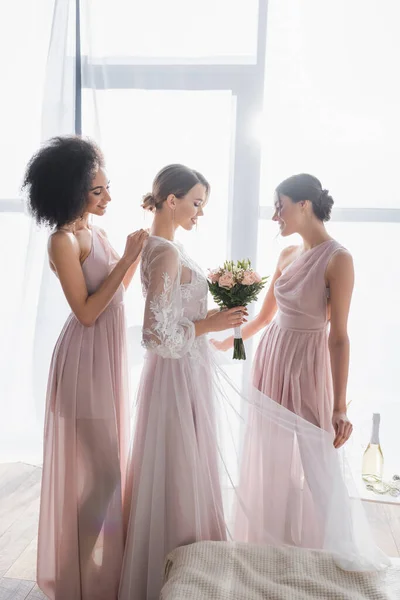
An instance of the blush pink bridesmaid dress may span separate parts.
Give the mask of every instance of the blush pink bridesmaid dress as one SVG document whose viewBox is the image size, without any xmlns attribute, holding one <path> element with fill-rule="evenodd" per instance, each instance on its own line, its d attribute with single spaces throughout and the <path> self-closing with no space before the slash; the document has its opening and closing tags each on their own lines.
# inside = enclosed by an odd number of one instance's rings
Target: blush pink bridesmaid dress
<svg viewBox="0 0 400 600">
<path fill-rule="evenodd" d="M 47 397 L 44 442 L 44 455 L 38 545 L 37 581 L 44 593 L 53 600 L 116 600 L 123 557 L 123 533 L 122 498 L 129 441 L 129 419 L 124 306 L 123 301 L 124 289 L 122 283 L 109 305 L 91 327 L 84 327 L 72 313 L 69 317 L 57 342 L 51 363 Z M 88 292 L 93 293 L 109 274 L 118 258 L 101 231 L 92 227 L 92 250 L 82 266 Z"/>
</svg>

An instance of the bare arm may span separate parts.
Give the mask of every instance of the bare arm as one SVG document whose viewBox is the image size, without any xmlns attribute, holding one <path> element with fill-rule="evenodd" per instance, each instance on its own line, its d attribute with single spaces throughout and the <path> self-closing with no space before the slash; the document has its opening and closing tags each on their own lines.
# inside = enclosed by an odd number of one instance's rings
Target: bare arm
<svg viewBox="0 0 400 600">
<path fill-rule="evenodd" d="M 122 282 L 126 291 L 128 288 L 135 274 L 137 269 L 140 262 L 141 255 L 139 255 L 137 259 L 134 263 L 130 265 L 124 277 Z M 100 232 L 101 232 L 102 236 L 108 240 L 106 232 L 102 229 L 99 228 Z M 118 261 L 120 257 L 118 255 L 110 245 L 112 251 L 115 257 Z"/>
<path fill-rule="evenodd" d="M 260 311 L 253 320 L 243 327 L 241 332 L 243 341 L 250 338 L 259 332 L 263 328 L 269 324 L 273 318 L 276 312 L 276 301 L 274 291 L 274 284 L 281 274 L 278 268 L 277 268 L 272 279 Z M 213 344 L 218 350 L 225 351 L 233 347 L 234 343 L 234 336 L 230 336 L 221 342 L 216 340 L 211 340 Z"/>
<path fill-rule="evenodd" d="M 347 329 L 348 318 L 354 283 L 354 270 L 352 256 L 344 251 L 334 255 L 327 268 L 326 278 L 330 289 L 330 321 L 329 346 L 334 395 L 333 424 L 336 434 L 334 445 L 339 448 L 351 436 L 352 426 L 346 415 L 346 395 L 348 376 L 350 347 Z"/>
<path fill-rule="evenodd" d="M 276 313 L 277 307 L 274 289 L 275 283 L 281 274 L 279 263 L 272 278 L 260 311 L 257 316 L 242 329 L 242 338 L 245 340 L 253 336 L 270 323 Z"/>
<path fill-rule="evenodd" d="M 221 331 L 242 325 L 246 320 L 244 315 L 247 315 L 247 311 L 245 307 L 236 307 L 231 309 L 220 311 L 221 310 L 210 311 L 206 318 L 194 323 L 195 327 L 195 336 L 198 337 L 213 332 Z"/>
<path fill-rule="evenodd" d="M 110 274 L 95 293 L 89 296 L 80 261 L 80 247 L 74 235 L 70 233 L 58 231 L 49 240 L 49 254 L 50 260 L 58 276 L 66 298 L 72 310 L 77 318 L 83 325 L 88 327 L 92 326 L 111 301 L 131 265 L 137 258 L 141 251 L 144 239 L 139 231 L 128 238 L 124 255 L 118 262 Z"/>
<path fill-rule="evenodd" d="M 128 288 L 136 272 L 139 265 L 141 256 L 139 255 L 138 259 L 130 266 L 123 279 L 123 284 L 125 289 L 129 289 Z"/>
<path fill-rule="evenodd" d="M 291 262 L 293 254 L 297 251 L 297 247 L 291 246 L 282 251 L 274 274 L 270 282 L 269 287 L 260 311 L 255 318 L 242 328 L 242 339 L 245 340 L 257 334 L 261 329 L 265 327 L 271 322 L 277 311 L 277 307 L 274 289 L 276 281 L 281 275 L 284 268 Z M 233 335 L 223 341 L 210 340 L 218 350 L 225 351 L 233 347 L 234 341 Z"/>
</svg>

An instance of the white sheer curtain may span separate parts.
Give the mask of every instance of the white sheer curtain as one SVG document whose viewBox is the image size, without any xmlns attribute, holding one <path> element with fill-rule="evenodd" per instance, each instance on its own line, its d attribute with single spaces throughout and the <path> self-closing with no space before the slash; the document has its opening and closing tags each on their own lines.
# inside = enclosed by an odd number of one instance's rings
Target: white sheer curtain
<svg viewBox="0 0 400 600">
<path fill-rule="evenodd" d="M 35 4 L 27 0 L 19 0 L 8 4 L 6 14 L 2 15 L 2 21 L 5 26 L 2 32 L 0 57 L 4 86 L 2 94 L 0 116 L 1 127 L 0 156 L 3 169 L 0 186 L 0 259 L 3 284 L 0 305 L 0 462 L 20 460 L 40 464 L 42 456 L 42 437 L 47 374 L 52 350 L 68 310 L 56 280 L 51 274 L 47 263 L 46 250 L 47 232 L 38 229 L 25 211 L 20 192 L 25 165 L 42 141 L 54 135 L 73 133 L 75 128 L 75 1 L 45 0 Z"/>
<path fill-rule="evenodd" d="M 166 4 L 158 0 L 144 3 L 80 0 L 83 86 L 82 95 L 83 134 L 93 137 L 104 149 L 113 186 L 113 209 L 103 223 L 116 247 L 122 249 L 126 234 L 147 223 L 140 205 L 141 196 L 149 190 L 155 173 L 165 164 L 179 161 L 201 170 L 212 183 L 213 199 L 209 204 L 207 222 L 200 225 L 198 233 L 183 241 L 204 268 L 215 266 L 235 251 L 241 257 L 243 235 L 235 235 L 237 227 L 232 215 L 240 209 L 240 189 L 247 193 L 246 178 L 254 191 L 243 216 L 255 233 L 257 225 L 260 154 L 257 144 L 247 149 L 246 119 L 262 106 L 264 52 L 258 41 L 259 5 L 257 0 L 251 0 L 244 6 L 242 2 L 223 0 L 215 6 L 209 0 L 191 7 L 181 0 Z M 6 133 L 3 137 L 2 161 L 8 171 L 0 184 L 0 218 L 3 272 L 7 291 L 1 298 L 0 461 L 23 460 L 36 463 L 41 462 L 41 443 L 47 376 L 52 349 L 68 309 L 46 259 L 46 232 L 39 231 L 24 212 L 19 190 L 26 162 L 42 140 L 58 134 L 73 133 L 75 128 L 76 0 L 47 0 L 38 7 L 24 0 L 13 3 L 5 21 L 7 25 L 1 59 L 10 74 L 10 92 L 3 102 L 1 114 Z M 134 391 L 144 353 L 139 345 L 142 308 L 140 285 L 135 285 L 127 299 Z M 242 172 L 232 169 L 241 155 L 243 160 Z M 251 236 L 248 245 L 254 257 L 256 237 Z M 266 3 L 262 1 L 262 19 L 265 24 Z M 14 82 L 16 72 L 21 74 L 17 89 Z M 231 16 L 229 29 L 225 28 L 228 11 Z M 17 43 L 16 30 L 26 43 Z"/>
<path fill-rule="evenodd" d="M 273 188 L 285 176 L 305 170 L 318 176 L 334 195 L 336 219 L 328 230 L 352 251 L 355 259 L 357 281 L 350 325 L 352 357 L 349 397 L 361 437 L 356 442 L 358 455 L 365 442 L 372 408 L 382 410 L 382 441 L 393 439 L 392 416 L 398 403 L 396 361 L 400 322 L 396 308 L 400 282 L 397 239 L 400 228 L 400 199 L 397 189 L 396 146 L 400 125 L 397 108 L 400 94 L 396 60 L 400 53 L 400 43 L 396 29 L 400 9 L 394 0 L 378 5 L 370 0 L 338 1 L 329 6 L 316 0 L 269 0 L 262 0 L 174 1 L 81 0 L 82 88 L 82 132 L 98 141 L 106 156 L 114 201 L 102 223 L 118 250 L 122 250 L 126 233 L 151 222 L 140 208 L 141 196 L 150 189 L 152 178 L 162 165 L 180 161 L 202 171 L 212 184 L 212 196 L 197 231 L 183 238 L 184 244 L 205 270 L 228 258 L 251 257 L 263 274 L 271 273 L 283 242 L 270 222 Z M 26 160 L 44 137 L 75 131 L 75 0 L 34 2 L 18 0 L 7 6 L 7 25 L 1 39 L 1 64 L 7 66 L 0 115 L 2 131 L 0 151 L 3 168 L 0 184 L 0 234 L 2 274 L 0 360 L 0 460 L 40 461 L 45 390 L 50 354 L 67 310 L 55 278 L 49 272 L 45 257 L 45 233 L 39 233 L 20 209 L 18 190 Z M 139 344 L 142 313 L 141 289 L 137 280 L 126 298 L 134 392 L 143 354 Z M 239 384 L 251 365 L 233 366 L 227 358 L 229 373 Z"/>
</svg>

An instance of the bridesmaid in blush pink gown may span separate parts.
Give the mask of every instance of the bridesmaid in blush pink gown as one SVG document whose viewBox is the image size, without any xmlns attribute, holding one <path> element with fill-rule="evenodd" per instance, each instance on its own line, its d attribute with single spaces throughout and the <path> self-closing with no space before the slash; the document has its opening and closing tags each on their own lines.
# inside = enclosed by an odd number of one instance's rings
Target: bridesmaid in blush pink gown
<svg viewBox="0 0 400 600">
<path fill-rule="evenodd" d="M 349 345 L 347 326 L 354 276 L 351 255 L 327 234 L 324 224 L 330 217 L 333 200 L 315 177 L 303 174 L 291 177 L 280 184 L 276 191 L 276 211 L 274 217 L 284 237 L 297 233 L 303 238 L 302 246 L 291 246 L 283 251 L 259 315 L 243 328 L 243 339 L 248 338 L 267 325 L 254 358 L 253 385 L 257 390 L 301 419 L 293 422 L 293 431 L 288 427 L 271 426 L 257 414 L 250 414 L 246 432 L 239 493 L 246 512 L 238 510 L 235 533 L 237 539 L 257 542 L 264 541 L 267 533 L 270 541 L 310 547 L 325 547 L 326 527 L 332 491 L 329 484 L 325 488 L 324 460 L 328 461 L 321 435 L 321 452 L 316 452 L 318 433 L 309 448 L 307 437 L 298 433 L 304 421 L 332 433 L 333 447 L 340 448 L 351 435 L 352 426 L 346 414 L 346 390 L 349 361 Z M 222 342 L 213 342 L 221 351 L 232 347 L 233 339 L 229 338 Z M 344 509 L 343 528 L 349 530 L 348 511 Z M 276 423 L 285 418 L 285 412 L 277 413 Z"/>
<path fill-rule="evenodd" d="M 55 227 L 48 246 L 50 266 L 59 279 L 72 311 L 56 344 L 50 368 L 46 408 L 43 470 L 39 527 L 37 577 L 38 585 L 51 600 L 116 600 L 123 555 L 122 497 L 126 466 L 129 424 L 124 305 L 124 289 L 133 277 L 147 233 L 142 231 L 129 235 L 123 257 L 119 259 L 111 247 L 103 231 L 88 224 L 89 214 L 103 215 L 111 199 L 101 153 L 91 142 L 75 137 L 61 137 L 50 140 L 30 161 L 25 177 L 29 208 L 38 223 Z"/>
</svg>

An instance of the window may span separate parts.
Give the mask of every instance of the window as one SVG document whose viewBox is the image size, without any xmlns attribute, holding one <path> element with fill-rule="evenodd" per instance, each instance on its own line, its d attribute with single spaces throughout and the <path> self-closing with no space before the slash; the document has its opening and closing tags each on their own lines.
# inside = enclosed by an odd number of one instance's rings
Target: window
<svg viewBox="0 0 400 600">
<path fill-rule="evenodd" d="M 184 0 L 147 0 L 141 3 L 116 0 L 112 3 L 107 0 L 89 0 L 86 18 L 90 23 L 91 39 L 84 47 L 84 53 L 96 58 L 106 58 L 108 62 L 120 63 L 149 62 L 176 64 L 193 63 L 197 64 L 256 63 L 257 52 L 258 0 L 217 0 L 203 0 L 197 3 L 188 2 Z"/>
<path fill-rule="evenodd" d="M 203 267 L 213 267 L 226 259 L 230 208 L 230 186 L 232 149 L 234 145 L 235 104 L 230 91 L 126 90 L 99 90 L 96 94 L 97 115 L 91 109 L 91 90 L 86 90 L 83 96 L 83 129 L 86 134 L 95 136 L 100 137 L 111 180 L 112 202 L 107 215 L 100 220 L 119 251 L 123 251 L 126 235 L 137 228 L 150 226 L 151 219 L 140 206 L 143 194 L 151 189 L 153 179 L 158 170 L 169 163 L 182 163 L 201 171 L 212 183 L 211 198 L 205 209 L 207 220 L 206 226 L 200 218 L 196 235 L 183 236 L 185 246 Z M 129 324 L 140 326 L 142 319 L 140 286 L 133 286 L 126 304 Z"/>
</svg>

